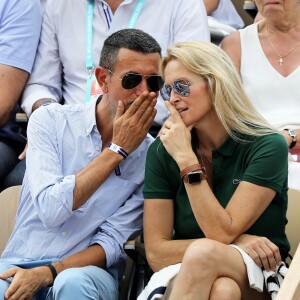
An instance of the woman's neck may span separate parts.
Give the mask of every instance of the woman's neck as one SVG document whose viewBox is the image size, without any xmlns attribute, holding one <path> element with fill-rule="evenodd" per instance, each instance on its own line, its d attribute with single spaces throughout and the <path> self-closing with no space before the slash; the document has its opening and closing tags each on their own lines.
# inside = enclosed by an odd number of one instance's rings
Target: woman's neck
<svg viewBox="0 0 300 300">
<path fill-rule="evenodd" d="M 211 118 L 206 122 L 205 123 L 201 122 L 201 125 L 199 125 L 195 126 L 195 131 L 198 141 L 199 145 L 199 149 L 200 147 L 204 153 L 209 153 L 213 150 L 219 148 L 227 139 L 229 135 L 228 134 L 224 127 L 217 116 L 216 114 L 215 117 Z"/>
<path fill-rule="evenodd" d="M 298 5 L 296 9 L 291 13 L 290 13 L 288 18 L 286 17 L 280 18 L 282 17 L 275 17 L 274 15 L 274 18 L 270 17 L 269 18 L 265 18 L 265 26 L 268 26 L 269 30 L 270 31 L 275 32 L 273 33 L 278 32 L 287 33 L 292 30 L 299 29 L 300 31 L 300 5 Z"/>
</svg>

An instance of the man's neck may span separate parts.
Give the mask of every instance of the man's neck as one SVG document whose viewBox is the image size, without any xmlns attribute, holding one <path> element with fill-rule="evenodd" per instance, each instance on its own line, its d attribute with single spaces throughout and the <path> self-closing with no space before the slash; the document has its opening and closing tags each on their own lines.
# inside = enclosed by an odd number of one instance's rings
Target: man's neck
<svg viewBox="0 0 300 300">
<path fill-rule="evenodd" d="M 106 147 L 111 140 L 112 139 L 113 127 L 114 116 L 110 112 L 109 105 L 107 101 L 107 95 L 103 95 L 100 103 L 97 104 L 96 109 L 96 120 L 97 128 L 100 134 L 102 139 L 103 147 Z"/>
<path fill-rule="evenodd" d="M 113 13 L 113 15 L 119 6 L 123 1 L 124 0 L 106 0 L 106 2 L 110 7 Z"/>
</svg>

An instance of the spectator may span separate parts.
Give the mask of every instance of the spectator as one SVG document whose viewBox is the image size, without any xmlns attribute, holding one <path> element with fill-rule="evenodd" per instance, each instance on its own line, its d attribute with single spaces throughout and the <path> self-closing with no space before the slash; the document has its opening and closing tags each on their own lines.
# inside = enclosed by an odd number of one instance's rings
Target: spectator
<svg viewBox="0 0 300 300">
<path fill-rule="evenodd" d="M 77 1 L 75 5 L 73 0 L 48 0 L 45 9 L 40 42 L 32 76 L 25 90 L 21 106 L 28 115 L 42 103 L 61 102 L 68 104 L 81 103 L 90 101 L 91 97 L 98 97 L 101 92 L 97 85 L 95 80 L 90 80 L 92 71 L 98 60 L 100 51 L 104 40 L 108 35 L 120 29 L 130 27 L 141 29 L 150 34 L 158 41 L 164 54 L 167 46 L 179 41 L 188 40 L 209 40 L 209 33 L 205 8 L 202 0 L 179 0 L 167 1 L 156 0 L 146 1 L 142 0 L 116 1 L 109 0 L 105 1 Z M 160 127 L 168 113 L 160 99 L 158 106 L 158 113 L 154 123 Z M 86 26 L 86 17 L 88 21 Z"/>
<path fill-rule="evenodd" d="M 107 38 L 102 49 L 100 65 L 94 72 L 104 95 L 86 105 L 49 105 L 38 110 L 31 116 L 28 127 L 28 143 L 27 158 L 28 164 L 21 193 L 19 209 L 14 230 L 4 252 L 0 264 L 0 298 L 31 299 L 35 293 L 37 299 L 101 299 L 105 300 L 118 299 L 118 284 L 119 266 L 124 260 L 123 244 L 132 236 L 139 233 L 142 227 L 144 167 L 147 149 L 153 138 L 146 134 L 156 114 L 155 106 L 157 94 L 162 82 L 158 72 L 161 48 L 151 36 L 139 30 L 125 29 L 114 33 Z M 9 276 L 13 280 L 10 286 Z M 53 287 L 47 287 L 53 283 Z"/>
<path fill-rule="evenodd" d="M 264 19 L 258 23 L 253 24 L 238 32 L 234 33 L 223 41 L 222 47 L 229 55 L 233 61 L 241 75 L 244 86 L 248 95 L 256 108 L 259 112 L 264 117 L 283 134 L 290 148 L 289 177 L 289 188 L 300 189 L 300 164 L 296 161 L 300 159 L 300 140 L 296 137 L 300 135 L 300 107 L 299 102 L 300 94 L 298 85 L 300 78 L 300 2 L 296 0 L 272 3 L 267 3 L 261 0 L 256 0 L 256 4 L 259 12 Z"/>
<path fill-rule="evenodd" d="M 0 191 L 11 185 L 21 184 L 23 178 L 25 167 L 22 170 L 16 166 L 19 161 L 18 157 L 22 151 L 26 143 L 26 139 L 22 130 L 15 122 L 15 116 L 18 109 L 17 104 L 32 68 L 40 34 L 41 20 L 41 14 L 38 0 L 26 0 L 22 1 L 12 0 L 3 0 L 0 4 L 0 104 Z"/>
<path fill-rule="evenodd" d="M 47 0 L 40 0 L 42 11 L 43 11 Z"/>
<path fill-rule="evenodd" d="M 289 245 L 285 232 L 287 201 L 287 158 L 288 150 L 284 138 L 259 115 L 245 94 L 237 72 L 227 55 L 218 47 L 212 44 L 195 42 L 177 44 L 170 48 L 162 63 L 162 72 L 166 83 L 161 91 L 171 115 L 160 130 L 160 137 L 149 148 L 146 165 L 144 196 L 144 234 L 147 258 L 153 270 L 157 271 L 170 266 L 161 272 L 166 275 L 170 269 L 174 271 L 174 265 L 180 263 L 177 270 L 178 274 L 167 289 L 167 299 L 233 299 L 266 299 L 267 293 L 262 291 L 264 284 L 262 266 L 267 270 L 274 270 L 288 255 Z M 253 283 L 260 292 L 250 286 L 248 278 L 252 279 L 255 273 L 256 279 Z M 233 247 L 227 244 L 234 243 Z"/>
<path fill-rule="evenodd" d="M 204 0 L 204 4 L 206 9 L 207 15 L 209 15 L 215 11 L 217 9 L 220 2 L 220 0 Z"/>
<path fill-rule="evenodd" d="M 219 46 L 223 38 L 227 36 L 231 33 L 244 26 L 243 20 L 242 20 L 231 1 L 232 0 L 206 0 L 204 1 L 208 16 L 208 22 L 211 38 L 211 42 Z"/>
<path fill-rule="evenodd" d="M 244 27 L 244 23 L 241 17 L 238 13 L 236 9 L 231 0 L 219 0 L 219 3 L 217 8 L 209 14 L 209 15 L 217 20 L 221 23 L 232 27 L 236 29 L 239 29 Z"/>
</svg>

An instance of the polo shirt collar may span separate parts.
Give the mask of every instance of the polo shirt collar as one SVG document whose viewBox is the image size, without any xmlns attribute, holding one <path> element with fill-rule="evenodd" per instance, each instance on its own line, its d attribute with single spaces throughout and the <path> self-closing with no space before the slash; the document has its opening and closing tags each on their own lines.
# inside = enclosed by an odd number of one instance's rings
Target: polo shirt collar
<svg viewBox="0 0 300 300">
<path fill-rule="evenodd" d="M 232 139 L 233 138 L 229 136 L 225 142 L 218 148 L 213 151 L 213 155 L 214 153 L 218 153 L 224 156 L 232 156 L 236 147 L 237 147 L 238 143 Z"/>
</svg>

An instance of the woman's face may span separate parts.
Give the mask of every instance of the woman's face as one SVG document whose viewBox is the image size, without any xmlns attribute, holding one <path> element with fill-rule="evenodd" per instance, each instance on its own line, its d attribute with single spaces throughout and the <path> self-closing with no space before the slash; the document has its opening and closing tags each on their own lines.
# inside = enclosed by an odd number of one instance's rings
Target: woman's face
<svg viewBox="0 0 300 300">
<path fill-rule="evenodd" d="M 179 113 L 182 119 L 186 126 L 192 125 L 195 127 L 206 119 L 208 119 L 211 112 L 213 111 L 211 98 L 209 92 L 207 81 L 203 78 L 186 69 L 178 60 L 171 60 L 167 65 L 165 69 L 165 84 L 172 86 L 173 82 L 178 80 L 185 81 L 190 84 L 189 88 L 190 92 L 186 97 L 176 93 L 172 90 L 170 96 L 170 102 L 173 106 Z"/>
<path fill-rule="evenodd" d="M 286 16 L 286 14 L 292 13 L 296 10 L 300 8 L 300 5 L 299 0 L 255 0 L 258 9 L 263 16 L 268 19 L 269 18 L 277 18 L 277 21 L 280 16 Z"/>
</svg>

